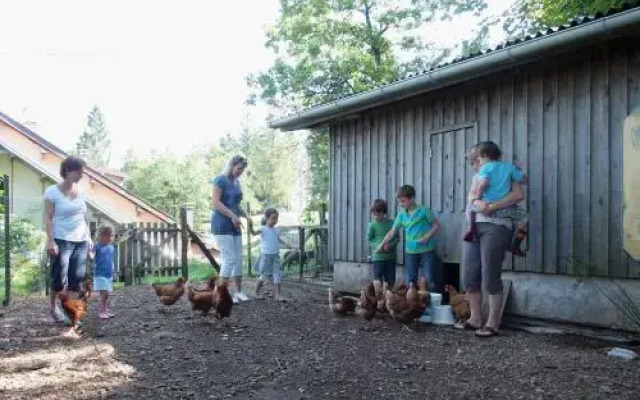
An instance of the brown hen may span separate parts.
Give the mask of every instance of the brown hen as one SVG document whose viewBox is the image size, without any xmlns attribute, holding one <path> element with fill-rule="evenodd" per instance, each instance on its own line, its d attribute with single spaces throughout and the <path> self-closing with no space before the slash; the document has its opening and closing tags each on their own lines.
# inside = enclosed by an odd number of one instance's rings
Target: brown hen
<svg viewBox="0 0 640 400">
<path fill-rule="evenodd" d="M 464 321 L 468 319 L 471 315 L 469 302 L 465 294 L 462 294 L 457 291 L 456 288 L 450 285 L 445 285 L 445 289 L 449 294 L 449 302 L 451 306 L 452 311 L 458 321 Z"/>
<path fill-rule="evenodd" d="M 214 290 L 198 290 L 194 289 L 191 285 L 187 285 L 187 296 L 190 303 L 192 307 L 192 311 L 201 311 L 203 316 L 206 316 L 214 305 Z"/>
<path fill-rule="evenodd" d="M 233 300 L 227 287 L 226 284 L 216 285 L 216 286 L 213 292 L 213 306 L 216 312 L 215 319 L 222 319 L 230 316 L 233 305 Z"/>
<path fill-rule="evenodd" d="M 355 313 L 358 303 L 359 299 L 355 297 L 346 295 L 342 293 L 334 291 L 331 287 L 328 290 L 329 306 L 330 310 L 334 313 L 341 316 L 347 315 Z"/>
<path fill-rule="evenodd" d="M 371 320 L 375 315 L 377 308 L 377 298 L 374 283 L 368 283 L 361 291 L 361 295 L 358 301 L 357 309 L 357 313 L 362 316 L 366 320 Z"/>
<path fill-rule="evenodd" d="M 406 293 L 406 296 L 388 290 L 386 294 L 386 305 L 392 317 L 398 321 L 405 324 L 413 321 L 421 316 L 428 305 L 430 299 L 428 291 L 418 291 L 415 284 L 411 283 Z"/>
<path fill-rule="evenodd" d="M 84 315 L 86 315 L 88 308 L 88 299 L 90 298 L 92 289 L 90 281 L 85 281 L 83 284 L 83 291 L 81 294 L 79 299 L 72 299 L 68 292 L 64 291 L 57 294 L 61 302 L 62 308 L 71 321 L 71 326 L 69 331 L 64 335 L 68 337 L 79 337 L 78 324 Z"/>
<path fill-rule="evenodd" d="M 152 284 L 152 286 L 161 303 L 166 306 L 170 306 L 174 304 L 184 295 L 185 291 L 185 281 L 183 277 L 179 277 L 173 285 L 162 285 Z"/>
</svg>

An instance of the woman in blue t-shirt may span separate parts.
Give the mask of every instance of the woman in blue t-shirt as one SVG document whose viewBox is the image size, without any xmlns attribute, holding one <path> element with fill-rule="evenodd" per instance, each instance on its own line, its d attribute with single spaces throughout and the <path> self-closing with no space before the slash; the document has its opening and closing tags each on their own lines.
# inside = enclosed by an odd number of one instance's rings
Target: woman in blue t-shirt
<svg viewBox="0 0 640 400">
<path fill-rule="evenodd" d="M 222 263 L 220 274 L 222 283 L 227 284 L 228 280 L 233 276 L 236 290 L 233 298 L 234 302 L 250 300 L 241 290 L 242 276 L 242 224 L 239 217 L 246 217 L 249 225 L 251 221 L 241 207 L 243 195 L 239 179 L 247 165 L 247 160 L 240 156 L 234 156 L 229 161 L 224 171 L 212 180 L 214 188 L 212 197 L 214 210 L 212 217 L 211 229 L 221 253 Z"/>
</svg>

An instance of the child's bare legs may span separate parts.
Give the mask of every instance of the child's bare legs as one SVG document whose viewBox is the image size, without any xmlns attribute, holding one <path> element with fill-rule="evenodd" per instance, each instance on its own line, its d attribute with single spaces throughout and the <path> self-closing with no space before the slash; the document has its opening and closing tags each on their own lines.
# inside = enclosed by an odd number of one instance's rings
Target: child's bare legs
<svg viewBox="0 0 640 400">
<path fill-rule="evenodd" d="M 513 241 L 511 245 L 510 251 L 516 256 L 525 257 L 525 253 L 521 250 L 521 246 L 522 242 L 526 236 L 526 223 L 517 223 Z"/>
<path fill-rule="evenodd" d="M 276 297 L 278 300 L 282 300 L 283 296 L 282 297 L 281 287 L 281 283 L 277 282 L 279 283 L 274 283 L 276 293 Z"/>
<path fill-rule="evenodd" d="M 285 300 L 283 296 L 282 297 L 281 286 L 281 277 L 279 272 L 279 265 L 274 272 L 273 279 L 273 283 L 275 287 L 276 295 L 276 300 L 280 301 L 284 301 Z"/>
<path fill-rule="evenodd" d="M 472 210 L 467 210 L 466 214 L 467 216 L 467 225 L 468 223 L 467 229 L 464 234 L 463 236 L 463 240 L 468 242 L 472 242 L 474 241 L 476 232 L 475 233 L 475 228 L 476 212 Z"/>
<path fill-rule="evenodd" d="M 107 304 L 109 292 L 105 290 L 101 290 L 100 293 L 100 298 L 98 308 L 98 315 L 100 319 L 109 319 L 110 317 L 108 313 L 107 312 Z"/>
<path fill-rule="evenodd" d="M 261 290 L 264 284 L 265 277 L 261 275 L 256 285 L 255 294 L 256 299 L 261 297 Z"/>
<path fill-rule="evenodd" d="M 107 292 L 107 297 L 105 301 L 105 310 L 108 316 L 111 318 L 115 317 L 115 315 L 113 312 L 111 307 L 110 296 L 109 292 Z"/>
</svg>

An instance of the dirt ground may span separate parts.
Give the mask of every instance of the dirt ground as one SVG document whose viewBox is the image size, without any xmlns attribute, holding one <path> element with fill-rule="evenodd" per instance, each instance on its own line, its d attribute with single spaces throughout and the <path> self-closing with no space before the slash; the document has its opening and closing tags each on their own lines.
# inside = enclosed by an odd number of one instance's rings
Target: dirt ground
<svg viewBox="0 0 640 400">
<path fill-rule="evenodd" d="M 459 332 L 451 328 L 416 324 L 407 329 L 394 322 L 377 320 L 367 323 L 357 317 L 339 318 L 329 313 L 325 289 L 291 284 L 285 287 L 289 303 L 279 303 L 272 300 L 256 300 L 234 307 L 231 318 L 220 324 L 211 317 L 190 319 L 189 303 L 184 299 L 171 309 L 159 313 L 155 297 L 149 287 L 126 288 L 115 293 L 113 302 L 117 317 L 106 322 L 95 319 L 95 300 L 91 306 L 91 314 L 85 321 L 85 337 L 77 342 L 69 342 L 57 337 L 63 328 L 49 321 L 42 298 L 18 301 L 8 309 L 0 310 L 0 399 L 275 399 L 280 400 L 327 399 L 638 399 L 640 395 L 640 362 L 610 358 L 605 355 L 606 344 L 577 337 L 536 335 L 505 330 L 500 337 L 487 340 L 475 338 L 472 332 Z"/>
</svg>

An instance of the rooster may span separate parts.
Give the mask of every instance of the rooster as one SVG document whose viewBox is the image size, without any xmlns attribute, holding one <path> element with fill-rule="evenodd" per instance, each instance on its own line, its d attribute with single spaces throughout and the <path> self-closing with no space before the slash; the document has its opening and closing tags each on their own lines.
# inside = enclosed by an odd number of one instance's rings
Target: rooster
<svg viewBox="0 0 640 400">
<path fill-rule="evenodd" d="M 88 300 L 91 295 L 91 286 L 90 281 L 85 281 L 83 284 L 83 291 L 79 299 L 72 299 L 68 292 L 64 291 L 59 293 L 58 296 L 61 302 L 62 308 L 71 321 L 71 325 L 69 331 L 64 334 L 65 337 L 74 338 L 78 338 L 81 336 L 78 330 L 78 325 L 82 317 L 87 314 L 88 304 Z"/>
<path fill-rule="evenodd" d="M 358 301 L 357 308 L 356 312 L 360 315 L 366 320 L 371 320 L 375 316 L 376 310 L 378 306 L 376 293 L 374 283 L 368 283 L 361 291 L 361 295 Z"/>
<path fill-rule="evenodd" d="M 457 321 L 466 321 L 471 315 L 469 302 L 465 294 L 459 293 L 454 286 L 449 285 L 445 285 L 445 289 L 449 294 L 449 302 L 451 306 L 451 309 L 456 318 Z"/>
<path fill-rule="evenodd" d="M 152 286 L 161 303 L 166 306 L 170 306 L 174 304 L 184 295 L 185 289 L 185 281 L 183 277 L 179 277 L 173 285 L 158 285 L 154 283 Z"/>
<path fill-rule="evenodd" d="M 349 314 L 353 314 L 356 310 L 359 300 L 358 298 L 351 296 L 346 295 L 339 292 L 336 292 L 331 288 L 328 289 L 329 306 L 330 310 L 337 315 L 344 316 Z"/>
</svg>

